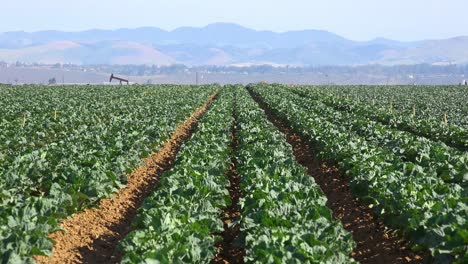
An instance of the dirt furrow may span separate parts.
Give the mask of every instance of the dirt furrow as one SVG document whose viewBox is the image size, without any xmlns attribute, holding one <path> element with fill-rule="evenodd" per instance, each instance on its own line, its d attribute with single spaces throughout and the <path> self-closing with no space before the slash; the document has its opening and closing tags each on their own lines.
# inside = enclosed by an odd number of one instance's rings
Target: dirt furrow
<svg viewBox="0 0 468 264">
<path fill-rule="evenodd" d="M 362 263 L 429 263 L 431 259 L 429 252 L 421 253 L 415 253 L 410 248 L 410 244 L 398 233 L 387 228 L 383 222 L 372 211 L 369 207 L 363 204 L 353 196 L 348 182 L 338 168 L 326 162 L 315 159 L 315 155 L 307 142 L 297 133 L 291 129 L 289 125 L 271 112 L 265 102 L 249 88 L 249 92 L 254 99 L 265 112 L 268 118 L 279 130 L 285 134 L 288 142 L 292 145 L 295 156 L 298 162 L 308 170 L 308 174 L 312 176 L 328 198 L 327 205 L 332 211 L 335 218 L 341 221 L 345 229 L 351 233 L 357 245 L 351 256 L 356 260 Z"/>
<path fill-rule="evenodd" d="M 218 252 L 212 262 L 218 264 L 237 264 L 244 263 L 243 257 L 245 256 L 245 250 L 238 243 L 238 239 L 240 235 L 240 227 L 239 223 L 233 225 L 234 222 L 239 220 L 241 207 L 240 209 L 239 200 L 241 196 L 240 185 L 241 179 L 237 172 L 237 163 L 235 156 L 238 148 L 237 125 L 237 112 L 236 108 L 237 106 L 234 102 L 234 109 L 233 113 L 235 120 L 231 130 L 232 131 L 231 138 L 231 164 L 228 172 L 227 173 L 230 183 L 228 190 L 232 201 L 231 205 L 225 208 L 223 212 L 222 218 L 224 225 L 224 230 L 220 235 L 222 236 L 223 240 L 216 244 Z"/>
<path fill-rule="evenodd" d="M 159 179 L 160 175 L 172 167 L 177 153 L 182 145 L 191 135 L 199 119 L 208 109 L 217 96 L 219 91 L 212 95 L 204 105 L 192 113 L 191 117 L 177 127 L 171 137 L 158 152 L 145 159 L 142 165 L 133 171 L 128 177 L 128 182 L 125 188 L 121 189 L 110 198 L 102 200 L 99 207 L 86 210 L 62 221 L 61 226 L 63 230 L 51 234 L 50 238 L 56 241 L 51 257 L 38 256 L 34 258 L 40 263 L 118 263 L 121 257 L 116 249 L 117 243 L 131 231 L 131 223 L 143 201 L 154 189 Z"/>
</svg>

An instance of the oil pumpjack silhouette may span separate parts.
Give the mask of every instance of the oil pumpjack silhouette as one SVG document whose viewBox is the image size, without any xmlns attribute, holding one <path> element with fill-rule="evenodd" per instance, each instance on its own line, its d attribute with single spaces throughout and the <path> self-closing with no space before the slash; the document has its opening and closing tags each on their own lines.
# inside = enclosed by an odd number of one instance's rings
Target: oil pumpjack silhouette
<svg viewBox="0 0 468 264">
<path fill-rule="evenodd" d="M 110 77 L 109 81 L 111 84 L 113 80 L 118 80 L 120 83 L 121 86 L 124 81 L 128 86 L 129 82 L 129 81 L 125 79 L 115 76 L 114 76 L 113 72 Z"/>
</svg>

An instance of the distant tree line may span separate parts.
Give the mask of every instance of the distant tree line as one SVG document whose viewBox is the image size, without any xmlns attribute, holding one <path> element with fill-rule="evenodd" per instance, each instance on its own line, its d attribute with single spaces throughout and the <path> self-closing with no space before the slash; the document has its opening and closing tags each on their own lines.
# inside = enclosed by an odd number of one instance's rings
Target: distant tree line
<svg viewBox="0 0 468 264">
<path fill-rule="evenodd" d="M 398 65 L 390 66 L 374 64 L 375 65 L 349 66 L 287 66 L 277 67 L 269 65 L 258 65 L 241 67 L 235 66 L 189 66 L 181 64 L 176 64 L 167 66 L 149 65 L 85 65 L 63 64 L 44 65 L 35 63 L 31 64 L 16 62 L 13 66 L 19 67 L 38 66 L 45 66 L 70 70 L 103 72 L 135 76 L 149 76 L 153 75 L 191 73 L 197 72 L 204 73 L 228 73 L 251 74 L 305 74 L 309 73 L 334 74 L 355 74 L 378 75 L 443 75 L 468 75 L 468 64 L 460 65 L 453 64 L 449 65 L 435 65 L 427 64 L 405 65 Z M 6 62 L 0 62 L 0 67 L 8 65 Z"/>
<path fill-rule="evenodd" d="M 434 65 L 426 64 L 389 66 L 379 65 L 347 66 L 308 66 L 300 67 L 294 66 L 276 67 L 269 65 L 259 65 L 243 67 L 229 66 L 188 66 L 180 64 L 165 66 L 129 65 L 110 65 L 88 66 L 89 67 L 94 67 L 109 73 L 112 72 L 125 75 L 143 76 L 146 75 L 175 74 L 199 72 L 221 73 L 258 74 L 304 74 L 311 73 L 334 74 L 358 74 L 381 75 L 400 75 L 405 74 L 409 75 L 414 74 L 421 75 L 446 75 L 450 74 L 463 75 L 468 75 L 468 65 Z"/>
</svg>

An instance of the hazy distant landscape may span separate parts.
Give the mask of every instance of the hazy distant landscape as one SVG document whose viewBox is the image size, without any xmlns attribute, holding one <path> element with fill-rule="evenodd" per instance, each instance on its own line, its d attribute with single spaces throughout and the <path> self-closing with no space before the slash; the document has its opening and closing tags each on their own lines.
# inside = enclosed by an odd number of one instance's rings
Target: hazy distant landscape
<svg viewBox="0 0 468 264">
<path fill-rule="evenodd" d="M 47 84 L 53 79 L 55 84 L 98 84 L 109 83 L 109 78 L 112 73 L 127 79 L 132 83 L 147 84 L 208 84 L 212 83 L 227 84 L 245 84 L 263 82 L 290 84 L 311 84 L 315 85 L 332 84 L 344 85 L 349 84 L 392 85 L 399 84 L 406 85 L 425 84 L 430 85 L 459 84 L 468 78 L 468 65 L 436 65 L 424 64 L 388 66 L 380 65 L 346 66 L 305 66 L 301 67 L 262 65 L 238 66 L 188 66 L 180 64 L 167 66 L 147 65 L 104 65 L 48 64 L 0 63 L 0 83 L 17 84 Z"/>
<path fill-rule="evenodd" d="M 446 39 L 409 42 L 379 38 L 367 41 L 354 41 L 327 31 L 315 30 L 290 31 L 279 33 L 271 31 L 259 31 L 228 23 L 215 23 L 201 28 L 189 27 L 181 27 L 169 32 L 152 26 L 133 29 L 103 30 L 92 30 L 76 32 L 51 31 L 27 32 L 21 31 L 0 33 L 0 61 L 13 63 L 17 61 L 31 63 L 113 64 L 121 65 L 130 64 L 167 65 L 177 64 L 196 65 L 256 65 L 261 64 L 302 66 L 307 65 L 353 65 L 376 64 L 391 65 L 424 63 L 442 65 L 468 63 L 468 36 L 462 36 Z"/>
<path fill-rule="evenodd" d="M 446 39 L 405 42 L 380 38 L 367 41 L 354 41 L 324 30 L 308 30 L 280 32 L 258 31 L 230 23 L 213 23 L 201 28 L 183 27 L 168 31 L 153 27 L 144 27 L 132 29 L 102 30 L 91 30 L 74 32 L 58 31 L 41 31 L 35 32 L 13 31 L 0 34 L 0 82 L 13 84 L 30 83 L 47 84 L 52 77 L 59 83 L 106 83 L 111 73 L 119 74 L 135 83 L 179 83 L 183 84 L 206 83 L 248 83 L 264 81 L 283 83 L 316 84 L 457 84 L 466 79 L 468 60 L 468 37 L 462 36 Z"/>
</svg>

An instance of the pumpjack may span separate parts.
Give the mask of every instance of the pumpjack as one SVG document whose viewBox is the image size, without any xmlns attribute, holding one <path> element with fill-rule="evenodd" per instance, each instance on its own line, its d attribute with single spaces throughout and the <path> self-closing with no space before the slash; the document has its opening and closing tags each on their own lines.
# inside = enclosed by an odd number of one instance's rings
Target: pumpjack
<svg viewBox="0 0 468 264">
<path fill-rule="evenodd" d="M 113 72 L 110 77 L 109 83 L 110 82 L 111 84 L 112 80 L 116 80 L 120 81 L 120 85 L 122 85 L 122 82 L 125 82 L 128 86 L 129 82 L 129 81 L 125 79 L 115 76 L 114 76 Z"/>
</svg>

